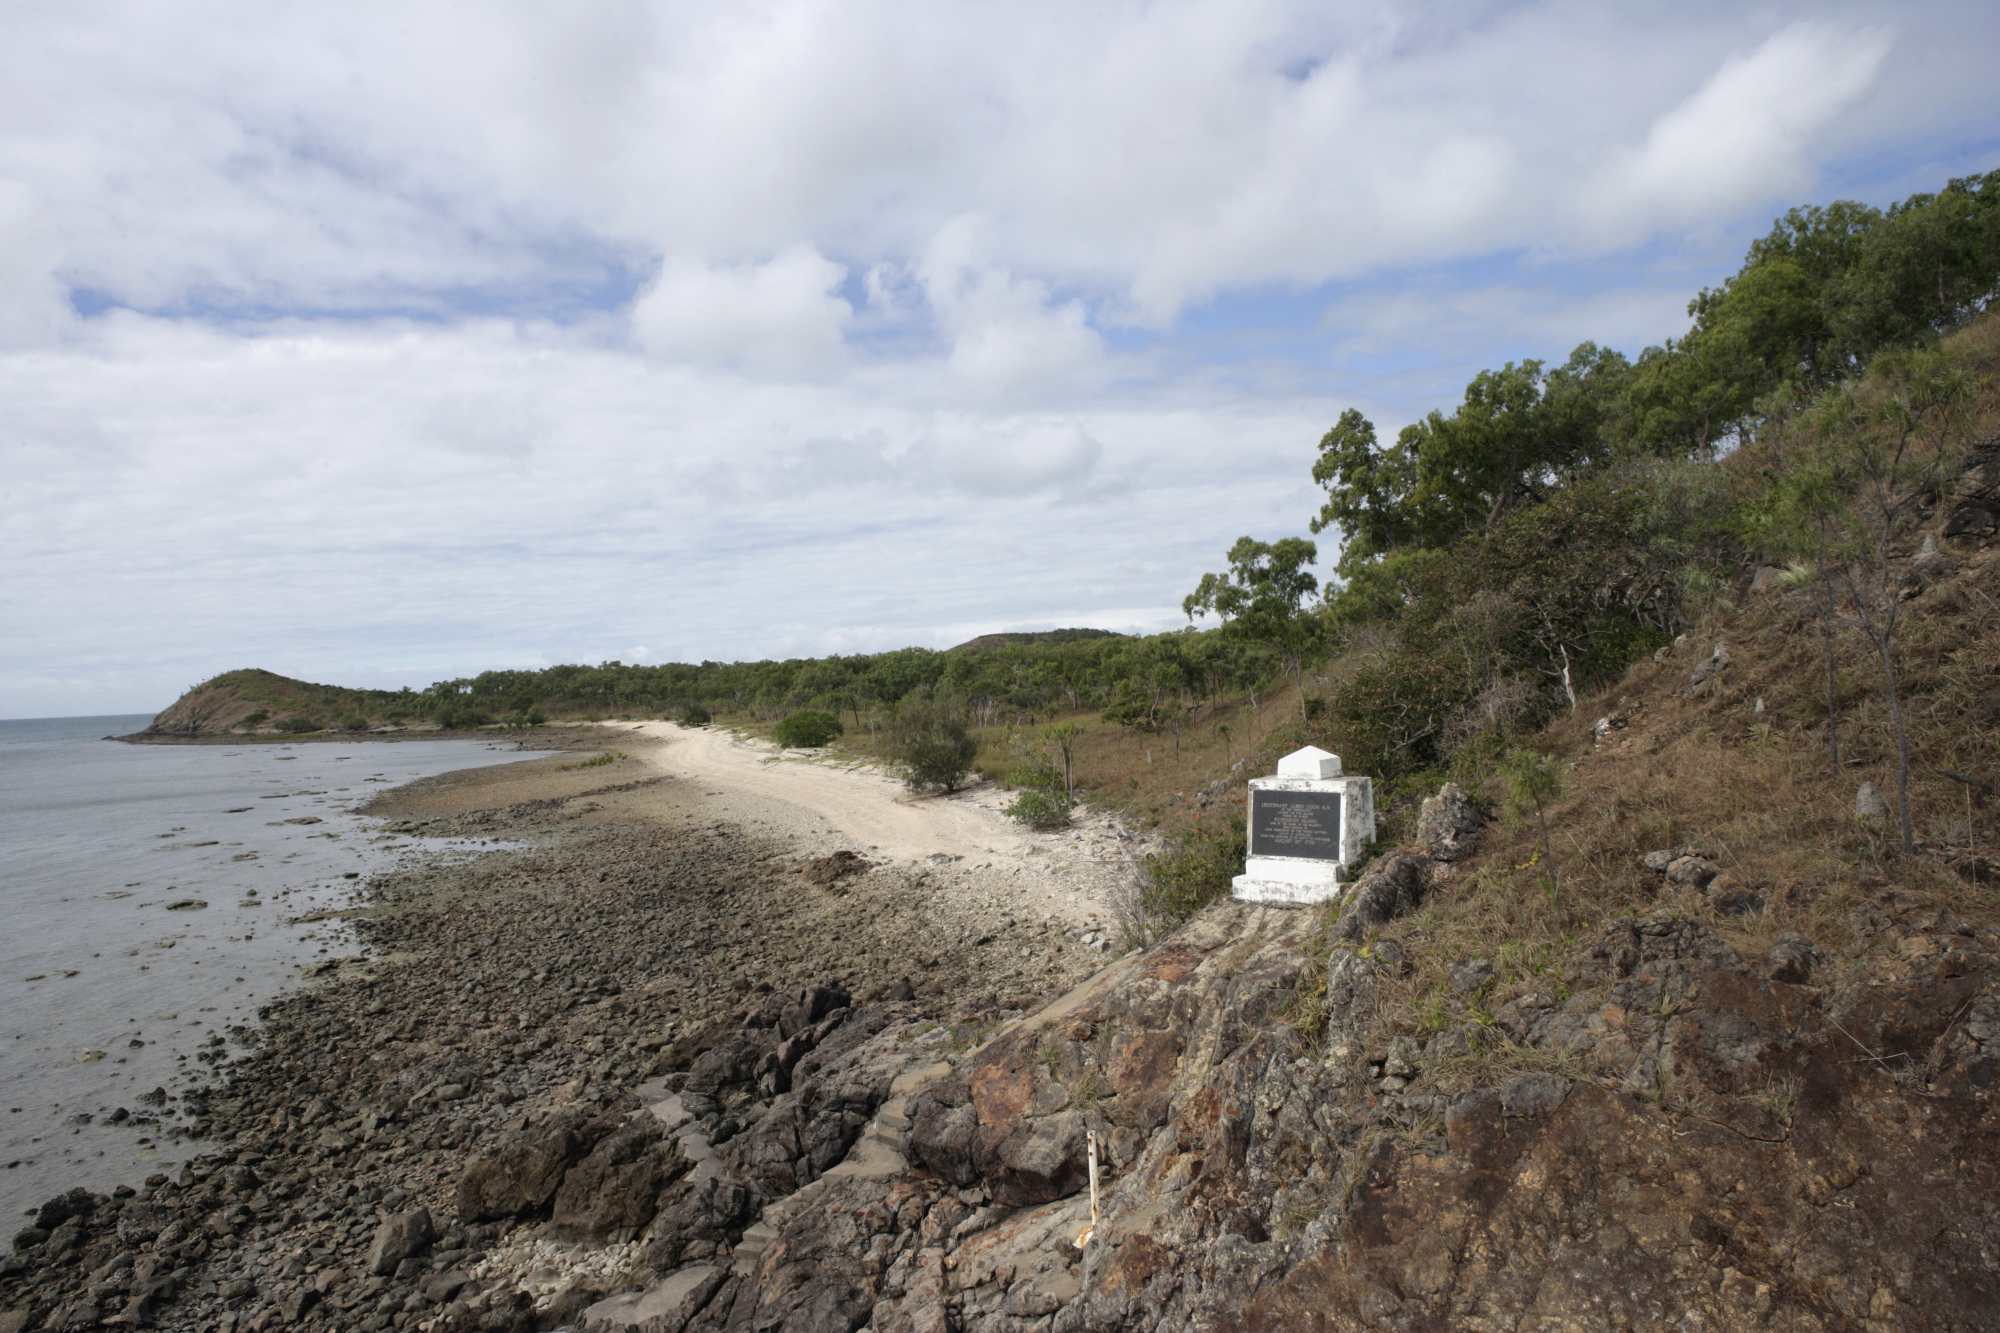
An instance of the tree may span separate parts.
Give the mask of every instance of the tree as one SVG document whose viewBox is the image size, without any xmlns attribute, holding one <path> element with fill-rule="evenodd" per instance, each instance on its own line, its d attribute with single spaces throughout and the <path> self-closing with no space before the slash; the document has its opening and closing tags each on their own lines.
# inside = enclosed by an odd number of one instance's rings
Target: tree
<svg viewBox="0 0 2000 1333">
<path fill-rule="evenodd" d="M 1085 728 L 1075 721 L 1066 721 L 1046 727 L 1043 732 L 1044 739 L 1054 746 L 1060 758 L 1065 793 L 1073 795 L 1075 790 L 1074 777 L 1075 743 Z"/>
<path fill-rule="evenodd" d="M 1344 535 L 1343 559 L 1365 559 L 1395 551 L 1415 536 L 1411 516 L 1404 512 L 1403 500 L 1414 489 L 1413 460 L 1399 450 L 1386 452 L 1379 448 L 1374 425 L 1354 409 L 1348 408 L 1319 443 L 1319 456 L 1312 467 L 1312 479 L 1328 492 L 1328 500 L 1309 526 L 1314 534 L 1333 526 Z"/>
<path fill-rule="evenodd" d="M 1390 449 L 1379 449 L 1373 425 L 1352 408 L 1346 411 L 1322 440 L 1312 476 L 1329 497 L 1311 526 L 1314 533 L 1336 526 L 1345 538 L 1338 568 L 1351 581 L 1381 558 L 1418 548 L 1439 549 L 1467 534 L 1489 532 L 1514 505 L 1542 500 L 1551 489 L 1580 470 L 1607 461 L 1620 434 L 1630 364 L 1619 353 L 1587 342 L 1578 346 L 1564 365 L 1545 371 L 1543 362 L 1530 360 L 1477 374 L 1451 416 L 1436 410 L 1404 429 Z"/>
<path fill-rule="evenodd" d="M 1560 760 L 1523 748 L 1516 748 L 1507 753 L 1497 769 L 1505 788 L 1505 808 L 1510 817 L 1518 818 L 1531 808 L 1535 813 L 1539 829 L 1542 855 L 1548 866 L 1546 890 L 1552 905 L 1558 904 L 1560 899 L 1558 872 L 1548 831 L 1546 808 L 1563 795 L 1566 782 Z"/>
<path fill-rule="evenodd" d="M 1321 622 L 1303 609 L 1305 601 L 1318 589 L 1318 581 L 1304 568 L 1316 560 L 1317 544 L 1302 538 L 1285 538 L 1269 544 L 1244 536 L 1227 553 L 1231 568 L 1227 574 L 1205 573 L 1195 591 L 1182 602 L 1189 620 L 1212 613 L 1222 621 L 1225 635 L 1266 644 L 1275 651 L 1297 686 L 1302 712 L 1306 708 L 1302 682 L 1303 659 L 1321 639 Z"/>
</svg>

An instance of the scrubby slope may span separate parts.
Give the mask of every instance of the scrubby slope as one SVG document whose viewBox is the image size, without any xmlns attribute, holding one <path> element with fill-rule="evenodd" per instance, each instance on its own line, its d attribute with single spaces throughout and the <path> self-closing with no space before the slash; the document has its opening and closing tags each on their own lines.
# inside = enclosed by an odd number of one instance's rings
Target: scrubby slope
<svg viewBox="0 0 2000 1333">
<path fill-rule="evenodd" d="M 242 730 L 277 730 L 276 724 L 290 723 L 306 731 L 358 721 L 370 725 L 398 713 L 399 695 L 383 691 L 358 690 L 294 680 L 258 668 L 227 672 L 191 689 L 155 718 L 143 734 L 176 737 L 202 737 Z M 403 704 L 400 715 L 408 714 L 408 704 Z"/>
</svg>

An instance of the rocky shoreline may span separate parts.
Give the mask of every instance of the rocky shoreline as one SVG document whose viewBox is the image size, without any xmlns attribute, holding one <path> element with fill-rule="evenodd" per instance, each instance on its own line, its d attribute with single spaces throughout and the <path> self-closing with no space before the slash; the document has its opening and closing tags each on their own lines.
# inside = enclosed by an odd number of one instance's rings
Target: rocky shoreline
<svg viewBox="0 0 2000 1333">
<path fill-rule="evenodd" d="M 1335 916 L 1223 900 L 1168 938 L 1110 963 L 1060 924 L 1009 915 L 1002 882 L 952 864 L 873 865 L 852 850 L 751 831 L 692 798 L 664 819 L 675 784 L 604 765 L 530 799 L 500 777 L 471 776 L 405 794 L 407 826 L 531 837 L 534 849 L 382 878 L 355 924 L 374 950 L 271 1009 L 257 1051 L 191 1111 L 226 1148 L 140 1190 L 52 1199 L 0 1269 L 0 1333 L 120 1322 L 237 1333 L 285 1328 L 704 1333 L 1194 1333 L 1198 1330 L 1512 1330 L 1984 1328 L 1999 1302 L 2000 934 L 1887 886 L 1751 953 L 1724 940 L 1685 846 L 1634 855 L 1660 877 L 1657 903 L 1593 923 L 1544 959 L 1467 956 L 1428 933 L 1425 903 L 1464 881 L 1480 844 L 1480 812 L 1450 785 L 1424 805 L 1414 842 L 1373 860 Z M 1452 995 L 1418 1033 L 1386 1028 L 1382 1011 L 1419 966 L 1448 974 Z"/>
<path fill-rule="evenodd" d="M 221 1083 L 181 1100 L 189 1130 L 218 1146 L 204 1157 L 105 1196 L 75 1191 L 46 1203 L 0 1266 L 0 1332 L 120 1323 L 194 1329 L 555 1328 L 640 1276 L 731 1249 L 764 1203 L 788 1194 L 846 1155 L 904 1065 L 932 1063 L 1092 972 L 1104 961 L 1104 935 L 1007 911 L 1006 886 L 956 864 L 874 865 L 862 854 L 737 826 L 670 780 L 609 767 L 551 779 L 487 769 L 392 795 L 375 813 L 402 814 L 385 832 L 508 837 L 532 848 L 378 876 L 351 917 L 367 953 L 318 965 L 316 982 L 269 1006 Z M 659 1121 L 632 1121 L 640 1087 L 666 1076 L 728 1172 L 697 1171 Z M 661 1211 L 685 1214 L 677 1241 L 616 1249 Z M 494 1184 L 492 1161 L 538 1159 L 550 1189 L 533 1174 Z M 556 1198 L 554 1185 L 592 1162 L 590 1179 L 623 1183 Z M 551 1241 L 591 1240 L 595 1248 L 550 1270 Z"/>
</svg>

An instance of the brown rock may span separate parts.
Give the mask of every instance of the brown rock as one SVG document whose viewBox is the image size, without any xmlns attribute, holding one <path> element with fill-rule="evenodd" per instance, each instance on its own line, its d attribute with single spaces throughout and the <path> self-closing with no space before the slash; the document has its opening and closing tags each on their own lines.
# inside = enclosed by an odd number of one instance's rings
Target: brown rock
<svg viewBox="0 0 2000 1333">
<path fill-rule="evenodd" d="M 404 1260 L 420 1254 L 429 1248 L 436 1238 L 435 1229 L 427 1209 L 419 1208 L 389 1217 L 378 1226 L 367 1256 L 368 1271 L 378 1277 L 395 1273 Z"/>
<path fill-rule="evenodd" d="M 587 1237 L 619 1242 L 629 1239 L 656 1216 L 662 1188 L 690 1166 L 672 1143 L 664 1143 L 663 1127 L 646 1116 L 645 1123 L 605 1138 L 584 1161 L 569 1170 L 554 1200 L 552 1220 L 558 1234 L 579 1238 Z"/>
<path fill-rule="evenodd" d="M 520 1132 L 505 1142 L 493 1157 L 473 1164 L 462 1174 L 457 1191 L 457 1211 L 460 1223 L 475 1223 L 515 1217 L 536 1212 L 552 1204 L 569 1168 L 586 1158 L 599 1141 L 615 1129 L 617 1121 L 569 1114 Z"/>
</svg>

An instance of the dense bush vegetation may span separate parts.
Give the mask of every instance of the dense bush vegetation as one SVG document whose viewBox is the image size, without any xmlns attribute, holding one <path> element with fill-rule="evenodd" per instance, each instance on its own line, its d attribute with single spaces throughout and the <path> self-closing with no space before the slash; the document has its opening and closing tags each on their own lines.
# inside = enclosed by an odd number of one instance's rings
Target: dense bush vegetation
<svg viewBox="0 0 2000 1333">
<path fill-rule="evenodd" d="M 799 748 L 814 748 L 823 747 L 844 733 L 843 724 L 833 713 L 820 710 L 801 710 L 782 719 L 773 730 L 773 737 L 780 746 Z"/>
<path fill-rule="evenodd" d="M 970 733 L 966 706 L 960 699 L 927 691 L 906 697 L 899 706 L 889 736 L 889 753 L 903 772 L 906 784 L 912 791 L 949 793 L 958 789 L 971 776 L 979 742 Z"/>
</svg>

